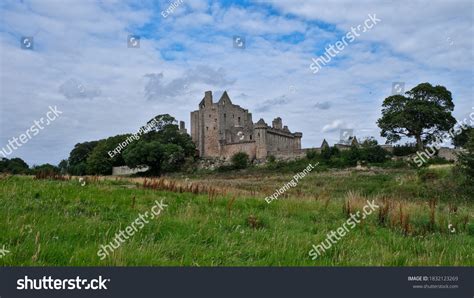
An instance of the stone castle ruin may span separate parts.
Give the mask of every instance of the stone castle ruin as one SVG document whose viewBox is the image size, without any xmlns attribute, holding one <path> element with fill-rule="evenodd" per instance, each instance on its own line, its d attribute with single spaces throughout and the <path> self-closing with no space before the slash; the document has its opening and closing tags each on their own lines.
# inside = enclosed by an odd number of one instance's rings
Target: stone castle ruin
<svg viewBox="0 0 474 298">
<path fill-rule="evenodd" d="M 191 136 L 201 158 L 204 167 L 211 168 L 223 163 L 238 152 L 246 152 L 251 160 L 263 161 L 271 155 L 278 159 L 292 159 L 304 157 L 309 150 L 321 153 L 323 148 L 329 148 L 328 142 L 324 139 L 320 147 L 307 148 L 301 149 L 302 132 L 291 132 L 283 123 L 280 117 L 275 118 L 270 126 L 262 119 L 254 123 L 252 119 L 252 114 L 246 109 L 232 103 L 226 91 L 217 102 L 213 102 L 212 91 L 206 91 L 204 97 L 199 104 L 199 109 L 191 113 Z M 148 170 L 146 166 L 131 169 L 127 166 L 113 167 L 113 175 L 129 175 Z M 460 150 L 443 147 L 438 151 L 438 156 L 451 161 L 457 160 L 456 152 Z M 347 143 L 333 144 L 340 150 L 348 150 L 353 146 L 361 146 L 354 135 Z M 180 121 L 179 130 L 183 133 L 187 133 L 184 121 Z M 381 145 L 382 148 L 389 152 L 393 151 L 393 147 L 389 145 Z"/>
<path fill-rule="evenodd" d="M 227 159 L 239 152 L 244 152 L 248 154 L 251 159 L 263 160 L 271 155 L 277 157 L 288 157 L 302 155 L 301 144 L 302 132 L 297 132 L 292 133 L 287 126 L 283 126 L 282 119 L 278 117 L 272 121 L 272 126 L 267 125 L 262 118 L 254 124 L 251 113 L 246 109 L 232 103 L 226 91 L 217 102 L 213 102 L 212 91 L 206 91 L 203 99 L 199 104 L 199 109 L 195 111 L 191 112 L 191 136 L 199 152 L 199 156 L 205 158 L 223 158 Z"/>
</svg>

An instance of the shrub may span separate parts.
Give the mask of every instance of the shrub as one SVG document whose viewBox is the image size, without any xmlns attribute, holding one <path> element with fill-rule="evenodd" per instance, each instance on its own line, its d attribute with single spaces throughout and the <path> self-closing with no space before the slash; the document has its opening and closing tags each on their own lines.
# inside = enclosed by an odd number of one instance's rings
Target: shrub
<svg viewBox="0 0 474 298">
<path fill-rule="evenodd" d="M 276 157 L 272 155 L 270 155 L 267 157 L 267 161 L 270 163 L 275 163 L 276 161 Z"/>
<path fill-rule="evenodd" d="M 242 169 L 247 168 L 247 167 L 249 163 L 249 157 L 247 153 L 243 152 L 239 152 L 235 154 L 234 154 L 231 159 L 232 165 L 234 168 L 235 169 Z"/>
<path fill-rule="evenodd" d="M 414 154 L 417 152 L 417 148 L 415 144 L 411 143 L 406 143 L 408 144 L 401 145 L 397 145 L 393 147 L 393 155 L 396 156 L 407 156 L 413 154 Z"/>
<path fill-rule="evenodd" d="M 360 159 L 361 161 L 365 161 L 371 163 L 382 163 L 386 161 L 388 156 L 390 155 L 390 153 L 383 149 L 374 138 L 371 137 L 364 140 L 360 149 Z"/>
<path fill-rule="evenodd" d="M 358 147 L 356 146 L 351 146 L 351 148 L 349 150 L 341 152 L 341 155 L 346 165 L 351 166 L 356 166 L 358 161 L 361 159 L 361 153 Z"/>
<path fill-rule="evenodd" d="M 459 155 L 459 168 L 468 178 L 471 182 L 474 182 L 474 130 L 471 130 L 469 134 L 468 139 L 464 147 L 467 151 L 460 154 Z"/>
<path fill-rule="evenodd" d="M 474 236 L 474 223 L 470 222 L 472 223 L 469 223 L 467 227 L 468 233 L 469 235 Z"/>
<path fill-rule="evenodd" d="M 317 151 L 315 150 L 309 150 L 306 152 L 306 156 L 308 160 L 316 159 L 316 158 L 318 155 Z"/>
<path fill-rule="evenodd" d="M 419 179 L 423 182 L 425 182 L 431 180 L 435 180 L 439 178 L 439 173 L 435 171 L 430 170 L 426 168 L 423 168 L 419 170 L 417 174 L 418 174 Z"/>
<path fill-rule="evenodd" d="M 450 163 L 449 161 L 442 157 L 436 156 L 432 156 L 426 163 L 427 165 L 440 164 L 446 164 Z"/>
<path fill-rule="evenodd" d="M 368 148 L 364 148 L 363 151 L 365 151 L 365 158 L 364 158 L 367 162 L 376 163 L 381 163 L 387 160 L 387 156 L 390 154 L 380 146 L 376 145 Z"/>
<path fill-rule="evenodd" d="M 32 173 L 36 175 L 38 173 L 47 173 L 58 174 L 61 172 L 59 168 L 53 165 L 49 164 L 42 164 L 44 165 L 34 166 L 32 169 Z"/>
<path fill-rule="evenodd" d="M 331 147 L 326 147 L 322 148 L 321 153 L 321 157 L 325 160 L 329 160 L 332 158 L 330 157 L 335 157 L 340 155 L 340 150 L 335 146 Z"/>
</svg>

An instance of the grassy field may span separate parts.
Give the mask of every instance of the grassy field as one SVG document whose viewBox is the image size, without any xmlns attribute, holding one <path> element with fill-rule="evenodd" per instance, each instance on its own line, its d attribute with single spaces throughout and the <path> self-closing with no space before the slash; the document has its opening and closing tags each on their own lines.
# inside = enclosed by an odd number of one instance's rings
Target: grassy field
<svg viewBox="0 0 474 298">
<path fill-rule="evenodd" d="M 370 266 L 474 266 L 474 198 L 456 187 L 450 169 L 443 167 L 421 175 L 413 170 L 393 170 L 383 169 L 367 171 L 343 170 L 312 172 L 279 199 L 268 204 L 263 199 L 292 179 L 292 174 L 267 174 L 247 172 L 207 175 L 203 177 L 175 177 L 158 180 L 147 180 L 145 189 L 143 178 L 118 179 L 114 178 L 89 179 L 83 187 L 76 177 L 68 181 L 38 180 L 24 176 L 5 176 L 0 179 L 0 245 L 9 251 L 0 260 L 1 266 L 147 266 Z M 313 261 L 308 254 L 312 247 L 325 239 L 327 233 L 340 227 L 346 220 L 349 214 L 361 209 L 368 199 L 374 199 L 380 207 L 318 258 Z M 112 241 L 115 233 L 128 226 L 161 199 L 168 205 L 157 217 L 145 225 L 103 261 L 97 254 L 99 247 Z"/>
</svg>

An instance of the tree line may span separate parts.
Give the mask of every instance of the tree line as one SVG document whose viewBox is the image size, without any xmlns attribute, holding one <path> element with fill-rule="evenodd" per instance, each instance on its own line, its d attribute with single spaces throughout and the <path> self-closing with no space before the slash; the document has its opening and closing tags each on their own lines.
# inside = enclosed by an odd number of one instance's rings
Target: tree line
<svg viewBox="0 0 474 298">
<path fill-rule="evenodd" d="M 382 116 L 378 119 L 377 124 L 381 130 L 380 135 L 386 139 L 388 143 L 396 143 L 405 138 L 412 138 L 416 142 L 393 146 L 393 153 L 389 154 L 380 146 L 374 138 L 367 138 L 361 145 L 353 146 L 349 150 L 341 152 L 335 147 L 322 148 L 320 154 L 310 151 L 306 154 L 308 159 L 318 159 L 332 166 L 355 166 L 358 162 L 367 163 L 383 163 L 389 160 L 392 154 L 396 156 L 405 156 L 413 154 L 429 145 L 442 139 L 451 138 L 453 146 L 465 148 L 459 157 L 459 165 L 471 176 L 474 172 L 474 128 L 474 111 L 471 115 L 470 124 L 464 123 L 455 131 L 456 120 L 452 115 L 454 105 L 451 92 L 443 86 L 433 86 L 428 83 L 421 83 L 403 94 L 395 94 L 384 99 L 382 106 Z M 104 139 L 76 144 L 70 153 L 69 158 L 61 161 L 57 166 L 46 164 L 30 168 L 21 158 L 0 159 L 0 172 L 7 172 L 15 174 L 33 174 L 39 171 L 50 171 L 56 173 L 76 175 L 111 175 L 113 167 L 120 166 L 134 167 L 145 165 L 149 167 L 148 176 L 196 168 L 196 148 L 189 135 L 180 131 L 175 118 L 168 114 L 161 114 L 151 119 L 138 131 L 148 131 L 138 136 L 130 134 L 117 135 Z M 247 156 L 240 154 L 232 158 L 232 166 L 224 167 L 220 170 L 232 170 L 245 168 L 250 164 Z M 268 159 L 270 168 L 275 166 L 274 156 Z M 109 154 L 120 146 L 122 150 L 117 154 Z M 147 130 L 152 122 L 152 129 Z"/>
</svg>

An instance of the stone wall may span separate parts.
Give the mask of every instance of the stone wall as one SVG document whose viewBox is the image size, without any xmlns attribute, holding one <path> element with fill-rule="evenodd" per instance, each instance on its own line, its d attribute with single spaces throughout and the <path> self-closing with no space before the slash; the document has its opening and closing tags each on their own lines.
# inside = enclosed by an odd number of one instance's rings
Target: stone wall
<svg viewBox="0 0 474 298">
<path fill-rule="evenodd" d="M 256 158 L 256 148 L 255 141 L 247 141 L 245 142 L 240 142 L 231 144 L 227 144 L 222 147 L 222 149 L 221 156 L 226 159 L 230 159 L 233 155 L 240 152 L 244 152 L 248 154 L 251 161 L 252 160 Z"/>
<path fill-rule="evenodd" d="M 135 174 L 140 172 L 144 172 L 148 170 L 150 168 L 147 166 L 143 166 L 135 168 L 130 168 L 127 166 L 121 166 L 117 167 L 113 167 L 112 170 L 112 175 L 116 176 L 129 175 Z"/>
<path fill-rule="evenodd" d="M 456 149 L 444 147 L 443 147 L 439 149 L 438 153 L 438 157 L 444 158 L 449 161 L 456 161 L 458 160 L 458 156 L 457 155 L 463 150 L 459 149 Z"/>
<path fill-rule="evenodd" d="M 267 131 L 266 139 L 267 137 L 267 149 L 269 155 L 279 155 L 277 154 L 287 155 L 293 153 L 302 148 L 298 148 L 298 142 L 295 141 L 296 138 L 290 133 L 286 133 L 274 130 L 270 128 Z"/>
</svg>

